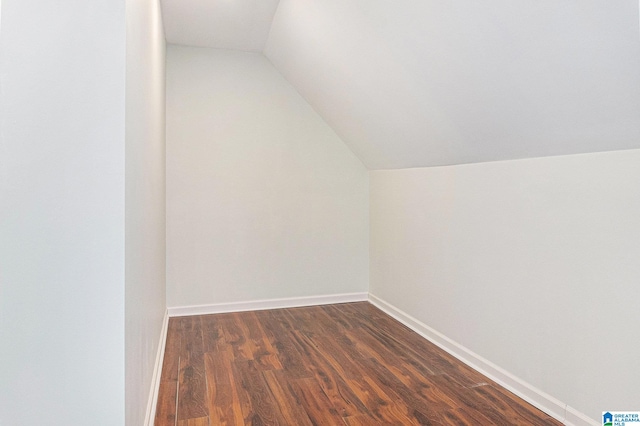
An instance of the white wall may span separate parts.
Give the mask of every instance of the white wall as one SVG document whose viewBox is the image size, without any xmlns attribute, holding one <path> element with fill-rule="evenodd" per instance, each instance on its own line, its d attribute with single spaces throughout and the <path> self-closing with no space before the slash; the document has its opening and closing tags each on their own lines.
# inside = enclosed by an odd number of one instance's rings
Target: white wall
<svg viewBox="0 0 640 426">
<path fill-rule="evenodd" d="M 127 425 L 136 426 L 143 424 L 148 401 L 164 315 L 166 310 L 165 253 L 165 47 L 160 6 L 157 0 L 127 0 L 126 13 L 127 30 L 126 63 L 126 132 L 125 263 L 125 408 Z"/>
<path fill-rule="evenodd" d="M 640 311 L 636 307 L 640 294 L 640 150 L 624 151 L 434 168 L 371 172 L 371 292 L 483 357 L 592 418 L 599 419 L 602 410 L 634 409 L 640 399 L 640 370 L 637 363 L 640 350 Z"/>
<path fill-rule="evenodd" d="M 262 55 L 243 52 L 169 46 L 167 55 L 167 306 L 195 305 L 356 292 L 366 292 L 368 285 L 368 175 L 363 165 Z"/>
<path fill-rule="evenodd" d="M 124 331 L 125 105 L 125 1 L 100 0 L 88 2 L 84 0 L 3 0 L 0 45 L 0 423 L 4 426 L 37 425 L 120 425 L 124 423 Z"/>
</svg>

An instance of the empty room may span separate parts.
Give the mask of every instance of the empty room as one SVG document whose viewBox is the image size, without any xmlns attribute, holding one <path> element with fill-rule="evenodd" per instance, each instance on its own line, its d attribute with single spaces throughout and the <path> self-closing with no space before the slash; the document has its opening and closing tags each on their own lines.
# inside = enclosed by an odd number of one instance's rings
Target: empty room
<svg viewBox="0 0 640 426">
<path fill-rule="evenodd" d="M 640 88 L 640 13 L 638 0 L 423 0 L 0 0 L 0 426 L 45 425 L 147 426 L 280 425 L 566 425 L 640 424 Z"/>
</svg>

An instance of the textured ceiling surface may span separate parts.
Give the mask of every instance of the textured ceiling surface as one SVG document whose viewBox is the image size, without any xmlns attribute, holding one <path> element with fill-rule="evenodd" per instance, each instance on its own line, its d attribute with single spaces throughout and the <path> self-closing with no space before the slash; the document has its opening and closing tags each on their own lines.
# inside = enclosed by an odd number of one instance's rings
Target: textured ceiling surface
<svg viewBox="0 0 640 426">
<path fill-rule="evenodd" d="M 207 3 L 196 0 L 163 0 L 168 42 L 212 47 L 262 51 L 370 169 L 432 166 L 634 148 L 640 148 L 640 38 L 638 0 L 529 0 L 515 2 L 511 0 L 460 0 L 445 2 L 438 0 L 284 0 L 211 0 Z"/>
</svg>

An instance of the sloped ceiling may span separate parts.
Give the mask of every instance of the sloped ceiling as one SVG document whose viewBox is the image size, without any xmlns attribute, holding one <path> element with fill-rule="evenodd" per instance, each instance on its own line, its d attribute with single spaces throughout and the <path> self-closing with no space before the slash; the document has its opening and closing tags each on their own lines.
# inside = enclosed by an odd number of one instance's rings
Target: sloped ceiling
<svg viewBox="0 0 640 426">
<path fill-rule="evenodd" d="M 640 40 L 638 0 L 454 0 L 280 0 L 278 6 L 266 0 L 210 0 L 163 0 L 168 42 L 235 49 L 248 35 L 244 26 L 229 24 L 235 16 L 215 15 L 218 7 L 235 9 L 236 2 L 245 15 L 242 22 L 260 22 L 261 29 L 269 19 L 263 3 L 270 3 L 275 11 L 269 34 L 261 30 L 250 51 L 263 44 L 265 54 L 370 169 L 432 166 L 634 148 L 640 148 Z M 180 39 L 176 33 L 191 34 Z M 185 26 L 198 27 L 191 33 Z"/>
</svg>

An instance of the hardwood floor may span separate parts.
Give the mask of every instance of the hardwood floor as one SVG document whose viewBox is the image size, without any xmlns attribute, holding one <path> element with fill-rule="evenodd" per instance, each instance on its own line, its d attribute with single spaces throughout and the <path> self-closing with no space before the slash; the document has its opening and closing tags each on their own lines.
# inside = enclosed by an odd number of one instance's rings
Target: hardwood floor
<svg viewBox="0 0 640 426">
<path fill-rule="evenodd" d="M 170 318 L 155 425 L 161 426 L 266 425 L 556 425 L 561 424 L 441 350 L 367 302 L 323 306 L 174 318 Z"/>
</svg>

